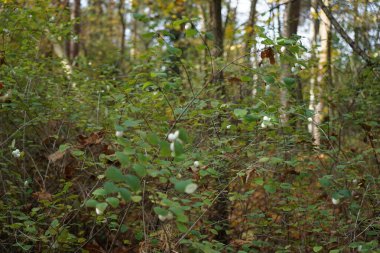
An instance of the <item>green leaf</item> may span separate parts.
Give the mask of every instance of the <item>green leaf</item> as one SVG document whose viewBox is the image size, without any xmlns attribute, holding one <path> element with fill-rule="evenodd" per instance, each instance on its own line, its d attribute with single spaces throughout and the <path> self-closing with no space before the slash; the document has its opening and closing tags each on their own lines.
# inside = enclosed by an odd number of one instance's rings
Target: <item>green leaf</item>
<svg viewBox="0 0 380 253">
<path fill-rule="evenodd" d="M 107 203 L 103 202 L 102 203 L 98 203 L 96 206 L 96 209 L 101 213 L 103 213 L 107 207 L 108 205 Z"/>
<path fill-rule="evenodd" d="M 128 229 L 128 227 L 124 224 L 122 224 L 120 230 L 121 233 L 125 233 Z"/>
<path fill-rule="evenodd" d="M 283 77 L 283 82 L 288 86 L 289 86 L 293 85 L 296 81 L 296 79 L 295 78 L 285 77 L 284 79 Z"/>
<path fill-rule="evenodd" d="M 255 184 L 262 186 L 264 183 L 264 182 L 263 178 L 255 178 L 254 181 Z"/>
<path fill-rule="evenodd" d="M 164 141 L 160 141 L 159 143 L 160 147 L 160 152 L 161 156 L 166 157 L 170 156 L 171 154 L 170 148 L 170 144 L 168 142 Z"/>
<path fill-rule="evenodd" d="M 134 196 L 132 196 L 131 199 L 133 202 L 137 203 L 141 201 L 142 199 L 142 197 L 138 195 Z"/>
<path fill-rule="evenodd" d="M 182 19 L 181 19 L 173 21 L 173 26 L 179 26 L 183 24 L 188 22 L 190 20 L 188 18 L 184 18 Z"/>
<path fill-rule="evenodd" d="M 140 120 L 128 120 L 124 121 L 123 125 L 126 127 L 134 127 L 138 126 L 141 122 Z"/>
<path fill-rule="evenodd" d="M 88 207 L 94 207 L 92 208 L 96 207 L 96 206 L 98 203 L 99 202 L 94 199 L 88 199 L 85 204 L 87 208 Z"/>
<path fill-rule="evenodd" d="M 293 186 L 289 183 L 281 183 L 280 186 L 282 189 L 291 189 L 292 187 Z"/>
<path fill-rule="evenodd" d="M 103 196 L 107 195 L 107 193 L 103 188 L 99 188 L 95 190 L 92 194 L 96 196 Z"/>
<path fill-rule="evenodd" d="M 112 166 L 106 170 L 105 174 L 106 178 L 107 178 L 112 181 L 117 182 L 121 182 L 125 180 L 125 177 L 121 171 L 117 168 L 113 166 Z"/>
<path fill-rule="evenodd" d="M 144 177 L 147 173 L 145 166 L 141 164 L 134 164 L 133 167 L 133 169 L 139 177 Z"/>
<path fill-rule="evenodd" d="M 129 174 L 128 174 L 125 179 L 126 182 L 129 187 L 130 185 L 131 190 L 134 191 L 138 191 L 140 188 L 140 179 L 137 177 L 133 175 Z"/>
<path fill-rule="evenodd" d="M 64 144 L 61 144 L 59 147 L 59 151 L 62 152 L 66 151 L 67 150 L 71 147 L 71 144 L 66 144 L 68 143 Z"/>
<path fill-rule="evenodd" d="M 157 135 L 157 134 L 151 132 L 147 134 L 147 140 L 149 144 L 153 146 L 158 145 L 160 140 L 158 136 Z"/>
<path fill-rule="evenodd" d="M 245 109 L 235 109 L 234 112 L 235 116 L 239 118 L 242 118 L 249 112 Z"/>
<path fill-rule="evenodd" d="M 179 139 L 185 143 L 189 142 L 188 141 L 188 136 L 186 132 L 182 127 L 180 130 L 179 128 Z"/>
<path fill-rule="evenodd" d="M 118 198 L 112 197 L 107 198 L 106 200 L 113 208 L 117 208 L 118 207 L 120 202 Z"/>
<path fill-rule="evenodd" d="M 264 188 L 267 193 L 271 193 L 272 194 L 276 192 L 276 187 L 273 185 L 267 184 L 269 185 L 264 185 Z"/>
<path fill-rule="evenodd" d="M 269 161 L 271 159 L 268 157 L 263 157 L 259 159 L 260 164 L 261 163 L 265 163 Z"/>
<path fill-rule="evenodd" d="M 184 233 L 188 230 L 186 225 L 182 224 L 184 223 L 176 222 L 177 227 L 180 232 Z"/>
<path fill-rule="evenodd" d="M 185 31 L 186 37 L 194 37 L 198 33 L 196 29 L 188 29 Z"/>
<path fill-rule="evenodd" d="M 153 78 L 157 78 L 155 77 L 160 78 L 166 78 L 167 76 L 167 74 L 163 72 L 152 72 L 151 74 L 150 72 L 150 76 Z"/>
<path fill-rule="evenodd" d="M 319 178 L 319 183 L 324 187 L 329 187 L 331 184 L 330 179 L 331 181 L 332 176 L 330 175 L 326 175 L 321 178 Z"/>
<path fill-rule="evenodd" d="M 184 149 L 182 143 L 180 141 L 176 140 L 175 139 L 174 146 L 175 155 L 178 156 L 182 155 L 184 153 Z"/>
<path fill-rule="evenodd" d="M 156 35 L 156 33 L 154 32 L 149 32 L 142 34 L 142 38 L 147 39 L 147 40 L 150 39 L 154 38 Z"/>
<path fill-rule="evenodd" d="M 187 179 L 189 180 L 177 181 L 175 183 L 175 189 L 180 192 L 185 192 L 186 187 L 193 182 L 191 181 L 193 180 Z"/>
<path fill-rule="evenodd" d="M 314 246 L 313 249 L 314 252 L 318 252 L 322 250 L 324 248 L 321 246 Z"/>
<path fill-rule="evenodd" d="M 118 192 L 119 189 L 118 188 L 113 182 L 109 181 L 108 181 L 106 182 L 105 182 L 103 186 L 105 190 L 108 193 L 106 194 L 110 194 L 113 193 Z"/>
<path fill-rule="evenodd" d="M 263 80 L 268 84 L 273 84 L 275 82 L 275 78 L 274 77 L 270 75 L 267 75 L 263 77 Z"/>
<path fill-rule="evenodd" d="M 120 151 L 116 152 L 115 153 L 115 154 L 118 160 L 122 166 L 123 167 L 127 167 L 129 164 L 130 163 L 129 158 L 124 152 L 118 152 Z"/>
<path fill-rule="evenodd" d="M 155 213 L 159 215 L 166 216 L 168 214 L 168 210 L 164 209 L 160 207 L 154 207 L 154 209 L 153 209 Z"/>
<path fill-rule="evenodd" d="M 242 76 L 240 77 L 243 82 L 247 82 L 252 81 L 252 78 L 248 76 Z"/>
<path fill-rule="evenodd" d="M 182 55 L 182 50 L 178 48 L 170 46 L 168 48 L 168 52 L 175 55 L 179 57 Z"/>
<path fill-rule="evenodd" d="M 122 198 L 126 201 L 130 201 L 131 199 L 131 193 L 128 189 L 124 188 L 120 188 L 119 191 L 120 194 Z"/>
</svg>

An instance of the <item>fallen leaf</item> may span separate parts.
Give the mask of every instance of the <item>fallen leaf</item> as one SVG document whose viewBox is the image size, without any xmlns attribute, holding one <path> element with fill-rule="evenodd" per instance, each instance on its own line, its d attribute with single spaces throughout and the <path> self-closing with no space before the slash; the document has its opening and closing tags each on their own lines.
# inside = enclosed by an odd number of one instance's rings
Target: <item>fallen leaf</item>
<svg viewBox="0 0 380 253">
<path fill-rule="evenodd" d="M 33 193 L 33 197 L 37 199 L 38 200 L 46 200 L 51 201 L 52 199 L 52 195 L 48 192 L 44 191 L 46 190 L 40 190 L 42 191 Z"/>
<path fill-rule="evenodd" d="M 58 160 L 62 159 L 67 152 L 67 150 L 61 151 L 59 150 L 54 153 L 49 155 L 48 158 L 49 161 L 54 163 L 55 162 Z"/>
</svg>

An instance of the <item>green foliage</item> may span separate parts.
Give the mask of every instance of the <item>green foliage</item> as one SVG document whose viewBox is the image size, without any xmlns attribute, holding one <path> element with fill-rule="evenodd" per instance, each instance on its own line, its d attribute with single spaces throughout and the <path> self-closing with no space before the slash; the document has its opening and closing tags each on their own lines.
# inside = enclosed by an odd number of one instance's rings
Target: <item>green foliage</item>
<svg viewBox="0 0 380 253">
<path fill-rule="evenodd" d="M 323 120 L 317 127 L 321 134 L 321 145 L 315 146 L 306 128 L 316 111 L 307 107 L 309 80 L 319 73 L 316 59 L 305 57 L 311 51 L 303 46 L 299 35 L 291 38 L 274 37 L 263 27 L 255 27 L 257 48 L 272 48 L 276 63 L 272 64 L 264 57 L 255 69 L 250 67 L 242 49 L 244 32 L 232 23 L 226 31 L 225 56 L 214 60 L 212 49 L 214 34 L 200 29 L 200 21 L 189 17 L 199 15 L 200 3 L 191 1 L 187 9 L 162 1 L 139 2 L 142 7 L 132 5 L 135 38 L 126 42 L 124 55 L 120 55 L 118 27 L 113 12 L 97 5 L 82 6 L 82 16 L 81 53 L 74 59 L 59 57 L 53 48 L 76 41 L 73 31 L 74 23 L 67 8 L 55 6 L 49 0 L 25 2 L 7 1 L 0 2 L 0 41 L 6 64 L 0 64 L 0 97 L 8 90 L 12 93 L 10 99 L 0 99 L 0 223 L 0 252 L 61 252 L 90 251 L 99 244 L 103 251 L 140 249 L 147 252 L 272 252 L 344 252 L 348 251 L 375 252 L 379 249 L 378 203 L 379 187 L 379 86 L 378 67 L 364 65 L 339 48 L 339 41 L 335 41 L 331 65 L 334 75 L 334 87 L 328 86 L 328 80 L 319 77 L 321 88 L 317 97 L 330 108 L 321 110 Z M 281 93 L 287 91 L 288 107 L 281 106 Z M 158 13 L 157 17 L 148 13 L 142 8 L 147 6 Z M 215 82 L 218 70 L 223 72 L 223 80 Z M 260 60 L 261 49 L 252 56 Z M 253 89 L 256 93 L 254 98 L 248 95 Z"/>
</svg>

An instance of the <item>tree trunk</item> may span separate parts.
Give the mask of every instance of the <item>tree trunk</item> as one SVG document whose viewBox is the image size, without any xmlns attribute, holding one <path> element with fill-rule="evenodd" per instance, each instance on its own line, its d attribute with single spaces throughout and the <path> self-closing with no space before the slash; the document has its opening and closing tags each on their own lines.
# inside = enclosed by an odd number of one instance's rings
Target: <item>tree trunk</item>
<svg viewBox="0 0 380 253">
<path fill-rule="evenodd" d="M 246 33 L 245 36 L 244 53 L 247 54 L 246 60 L 247 59 L 248 64 L 255 68 L 257 64 L 257 58 L 255 52 L 252 56 L 251 52 L 252 50 L 256 51 L 256 41 L 254 37 L 255 36 L 255 32 L 256 16 L 257 10 L 256 8 L 258 0 L 251 0 L 251 4 L 250 9 L 249 18 L 247 22 L 247 25 L 245 29 Z M 252 98 L 256 97 L 257 92 L 256 83 L 255 85 L 257 78 L 257 74 L 253 74 L 253 79 Z"/>
<path fill-rule="evenodd" d="M 224 51 L 223 42 L 223 38 L 222 15 L 222 0 L 211 0 L 210 5 L 210 12 L 211 16 L 212 30 L 214 38 L 214 42 L 213 57 L 218 60 L 222 60 Z M 213 82 L 218 85 L 217 90 L 217 96 L 221 96 L 223 97 L 226 95 L 225 88 L 223 84 L 223 72 L 221 71 L 213 74 Z"/>
<path fill-rule="evenodd" d="M 120 0 L 118 8 L 118 12 L 120 20 L 122 32 L 121 34 L 120 51 L 119 67 L 122 68 L 124 59 L 125 57 L 125 42 L 126 30 L 125 11 L 125 0 Z"/>
<path fill-rule="evenodd" d="M 284 29 L 283 36 L 288 38 L 297 33 L 300 14 L 301 0 L 296 0 L 288 3 L 286 9 L 284 19 L 285 23 Z M 281 104 L 280 113 L 281 111 L 280 119 L 281 123 L 285 124 L 288 120 L 288 116 L 286 112 L 288 105 L 288 93 L 286 88 L 280 88 L 280 98 Z M 285 76 L 290 75 L 290 66 L 287 64 L 283 64 L 284 74 Z M 297 93 L 302 92 L 302 84 L 298 83 L 297 87 L 295 89 L 300 91 L 295 92 Z"/>
<path fill-rule="evenodd" d="M 81 7 L 81 1 L 79 0 L 75 0 L 72 12 L 72 19 L 75 20 L 74 27 L 74 40 L 71 41 L 70 56 L 70 60 L 73 62 L 79 54 L 80 47 L 79 38 L 80 40 L 81 27 L 79 19 L 80 19 Z"/>
<path fill-rule="evenodd" d="M 326 15 L 324 11 L 320 16 L 321 20 L 319 29 L 319 33 L 321 42 L 321 49 L 319 53 L 318 70 L 318 74 L 316 86 L 318 94 L 317 95 L 318 102 L 315 107 L 313 121 L 315 125 L 313 133 L 313 139 L 314 145 L 319 146 L 320 144 L 320 135 L 319 126 L 321 122 L 321 113 L 323 108 L 322 97 L 322 82 L 324 78 L 326 70 L 326 66 L 328 62 L 329 41 L 330 27 L 330 20 Z M 324 0 L 323 4 L 328 5 L 328 0 Z"/>
</svg>

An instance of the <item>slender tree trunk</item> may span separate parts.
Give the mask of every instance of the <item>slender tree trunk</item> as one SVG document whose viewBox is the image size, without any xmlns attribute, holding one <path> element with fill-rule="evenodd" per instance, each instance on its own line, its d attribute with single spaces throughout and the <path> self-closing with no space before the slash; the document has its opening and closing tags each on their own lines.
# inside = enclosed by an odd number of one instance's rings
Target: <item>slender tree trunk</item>
<svg viewBox="0 0 380 253">
<path fill-rule="evenodd" d="M 300 14 L 301 0 L 296 0 L 288 3 L 286 9 L 285 18 L 284 16 L 285 23 L 283 36 L 288 38 L 297 33 L 299 21 Z M 286 88 L 280 88 L 280 95 L 281 107 L 280 111 L 281 113 L 280 117 L 281 123 L 285 124 L 288 120 L 288 116 L 286 112 L 288 105 L 288 93 Z M 283 64 L 284 74 L 286 75 L 290 75 L 290 66 L 287 64 Z M 302 93 L 302 83 L 298 83 L 297 87 L 294 89 L 301 89 L 301 91 L 297 91 Z"/>
<path fill-rule="evenodd" d="M 252 43 L 254 40 L 255 31 L 254 29 L 256 22 L 256 14 L 257 12 L 256 7 L 258 0 L 251 0 L 251 4 L 250 9 L 249 18 L 247 22 L 247 25 L 245 29 L 246 30 L 245 39 L 244 51 L 247 55 L 248 54 L 251 52 L 252 48 L 256 46 L 256 43 Z M 247 56 L 247 60 L 250 61 L 251 57 L 249 56 L 251 55 Z"/>
<path fill-rule="evenodd" d="M 222 0 L 210 0 L 210 11 L 212 27 L 212 30 L 214 38 L 214 43 L 213 56 L 217 61 L 221 61 L 223 59 L 224 49 L 223 31 L 222 18 Z M 224 244 L 228 244 L 228 235 L 225 233 L 228 228 L 228 219 L 229 215 L 228 200 L 228 192 L 224 191 L 219 197 L 215 203 L 215 211 L 210 220 L 214 222 L 221 222 L 220 224 L 223 228 L 216 237 L 217 240 L 224 243 Z M 226 93 L 225 88 L 223 82 L 223 72 L 214 73 L 213 83 L 217 85 L 217 96 L 221 96 L 225 98 Z M 224 171 L 223 170 L 222 174 L 223 175 L 228 172 Z M 222 186 L 228 183 L 227 182 L 223 182 Z M 220 169 L 224 170 L 224 168 Z"/>
<path fill-rule="evenodd" d="M 210 0 L 210 9 L 212 26 L 212 30 L 214 38 L 214 45 L 213 54 L 214 58 L 218 61 L 223 59 L 224 49 L 223 43 L 224 43 L 223 37 L 222 16 L 222 0 Z M 218 85 L 217 91 L 218 90 L 217 95 L 224 97 L 226 94 L 225 88 L 223 82 L 223 72 L 218 72 L 214 73 L 213 82 Z"/>
<path fill-rule="evenodd" d="M 311 34 L 311 36 L 312 58 L 315 59 L 316 57 L 315 47 L 317 43 L 317 35 L 319 32 L 319 20 L 316 18 L 317 14 L 317 4 L 316 0 L 312 0 L 311 5 L 310 13 L 310 17 L 312 21 L 310 28 Z M 312 74 L 310 79 L 309 98 L 309 110 L 314 112 L 315 110 L 315 89 L 317 78 L 317 72 L 315 72 L 313 67 L 312 72 Z M 313 123 L 313 118 L 312 116 L 308 118 L 309 123 L 308 124 L 308 130 L 312 135 L 312 137 L 315 130 L 316 132 L 316 127 L 314 121 Z"/>
<path fill-rule="evenodd" d="M 251 4 L 250 9 L 249 18 L 247 22 L 247 25 L 245 29 L 246 33 L 245 36 L 244 53 L 248 55 L 247 56 L 246 59 L 248 64 L 255 68 L 257 64 L 257 59 L 256 54 L 251 54 L 252 48 L 255 52 L 256 50 L 256 41 L 254 37 L 255 35 L 255 30 L 256 18 L 257 10 L 256 8 L 258 0 L 251 0 Z M 252 98 L 255 98 L 257 91 L 256 85 L 257 75 L 255 74 L 254 73 L 253 78 Z"/>
<path fill-rule="evenodd" d="M 80 42 L 79 44 L 80 38 L 81 28 L 80 21 L 81 5 L 81 1 L 79 0 L 75 0 L 72 12 L 72 19 L 75 20 L 74 27 L 74 40 L 71 41 L 70 56 L 71 61 L 73 62 L 79 54 L 80 46 Z"/>
<path fill-rule="evenodd" d="M 321 49 L 319 53 L 318 72 L 317 83 L 317 87 L 318 97 L 317 95 L 318 102 L 315 107 L 313 121 L 316 127 L 314 129 L 313 136 L 315 146 L 320 146 L 320 132 L 318 127 L 321 123 L 321 113 L 323 108 L 322 95 L 322 84 L 325 74 L 326 70 L 326 66 L 328 62 L 329 39 L 330 27 L 330 20 L 326 15 L 324 11 L 320 16 L 321 20 L 319 29 L 319 33 L 321 42 Z M 324 0 L 324 4 L 328 6 L 328 0 Z"/>
<path fill-rule="evenodd" d="M 124 59 L 125 57 L 125 45 L 126 29 L 125 10 L 125 0 L 120 0 L 118 8 L 118 12 L 120 20 L 122 32 L 121 31 L 120 50 L 120 55 L 119 64 L 120 68 L 122 68 Z"/>
</svg>

